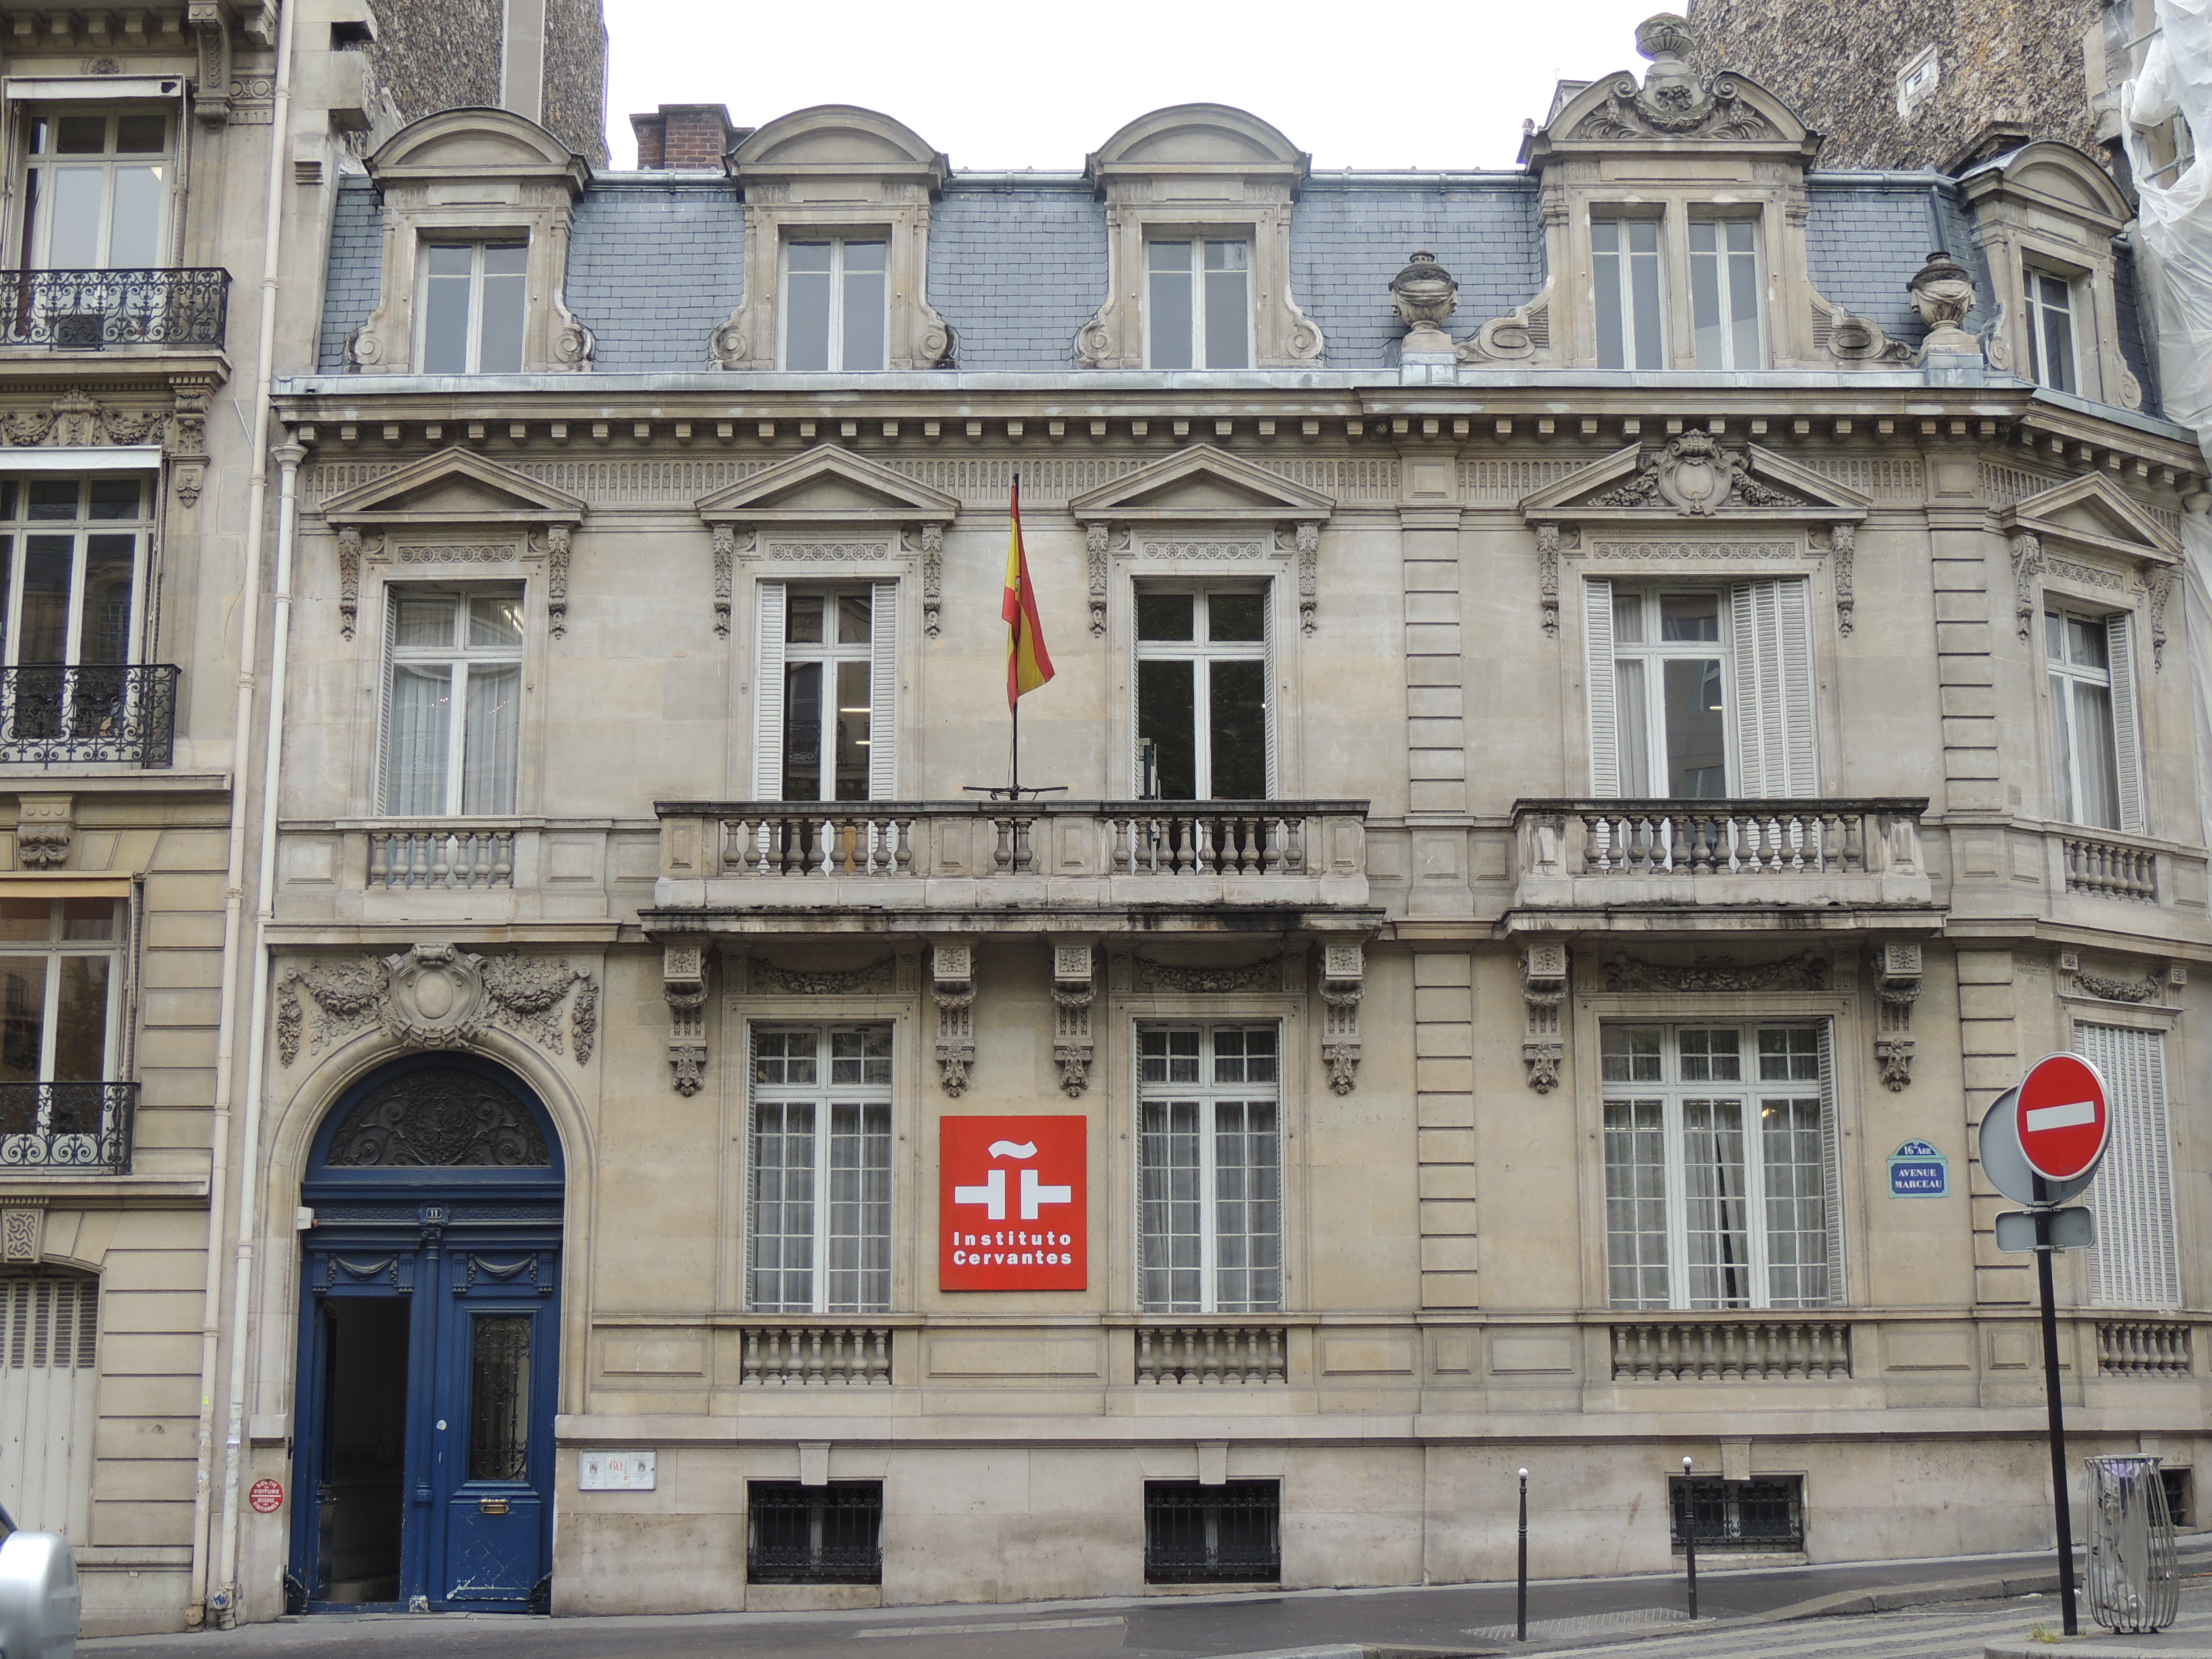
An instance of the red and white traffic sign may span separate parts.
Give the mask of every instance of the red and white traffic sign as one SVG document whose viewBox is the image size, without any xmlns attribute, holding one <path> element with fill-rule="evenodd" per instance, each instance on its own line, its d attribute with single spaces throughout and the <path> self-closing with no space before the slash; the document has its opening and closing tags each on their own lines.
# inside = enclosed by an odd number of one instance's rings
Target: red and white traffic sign
<svg viewBox="0 0 2212 1659">
<path fill-rule="evenodd" d="M 940 1288 L 949 1291 L 1083 1290 L 1087 1285 L 1087 1120 L 1079 1115 L 1029 1116 L 949 1116 L 940 1119 Z"/>
<path fill-rule="evenodd" d="M 2104 1082 L 2094 1064 L 2075 1054 L 2058 1054 L 2046 1057 L 2031 1068 L 2021 1085 L 2018 1107 L 2020 1145 L 2033 1171 L 2051 1182 L 2069 1182 L 2093 1174 L 2104 1152 L 2108 1137 L 2109 1117 Z"/>
<path fill-rule="evenodd" d="M 249 1504 L 255 1512 L 262 1514 L 274 1513 L 282 1507 L 285 1492 L 281 1483 L 273 1479 L 263 1478 L 252 1483 L 248 1494 Z"/>
</svg>

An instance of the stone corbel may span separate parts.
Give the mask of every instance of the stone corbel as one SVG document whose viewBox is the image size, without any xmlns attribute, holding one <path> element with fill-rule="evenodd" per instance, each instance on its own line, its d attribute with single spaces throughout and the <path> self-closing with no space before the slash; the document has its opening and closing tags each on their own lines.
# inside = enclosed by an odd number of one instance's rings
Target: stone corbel
<svg viewBox="0 0 2212 1659">
<path fill-rule="evenodd" d="M 1086 942 L 1054 944 L 1053 996 L 1057 1012 L 1054 1056 L 1060 1067 L 1061 1091 L 1073 1099 L 1086 1091 L 1094 1051 L 1091 1015 L 1096 991 L 1094 945 Z"/>
<path fill-rule="evenodd" d="M 221 0 L 191 0 L 186 15 L 198 46 L 198 58 L 192 101 L 194 113 L 203 123 L 215 127 L 228 124 L 231 112 L 232 55 L 228 29 Z"/>
<path fill-rule="evenodd" d="M 2015 583 L 2015 608 L 2018 637 L 2023 641 L 2031 641 L 2037 607 L 2037 582 L 2044 568 L 2044 556 L 2039 538 L 2032 532 L 2017 531 L 2010 538 L 2010 553 Z"/>
<path fill-rule="evenodd" d="M 10 1197 L 0 1214 L 0 1262 L 9 1266 L 35 1266 L 43 1260 L 43 1224 L 47 1200 L 39 1197 Z"/>
<path fill-rule="evenodd" d="M 1566 944 L 1557 940 L 1538 940 L 1523 946 L 1520 975 L 1528 1016 L 1522 1048 L 1528 1085 L 1540 1094 L 1547 1094 L 1558 1086 L 1564 1052 L 1560 1010 L 1568 989 L 1570 962 Z"/>
<path fill-rule="evenodd" d="M 941 631 L 940 613 L 944 525 L 940 522 L 925 522 L 921 527 L 922 595 L 924 632 L 928 638 L 939 637 Z"/>
<path fill-rule="evenodd" d="M 664 949 L 664 996 L 672 1012 L 668 1051 L 672 1085 L 677 1092 L 687 1097 L 696 1094 L 702 1085 L 708 1054 L 704 1009 L 708 995 L 708 953 L 702 944 L 670 945 Z"/>
<path fill-rule="evenodd" d="M 69 794 L 24 794 L 18 796 L 18 817 L 15 834 L 16 862 L 19 868 L 47 869 L 58 867 L 66 863 L 73 841 L 73 796 Z"/>
<path fill-rule="evenodd" d="M 956 1099 L 966 1091 L 975 1055 L 972 1015 L 975 990 L 973 974 L 974 947 L 971 943 L 939 941 L 932 949 L 931 992 L 938 1011 L 938 1033 L 935 1048 L 944 1091 Z"/>
<path fill-rule="evenodd" d="M 1107 630 L 1109 524 L 1102 520 L 1085 524 L 1090 628 L 1094 637 L 1104 638 Z"/>
<path fill-rule="evenodd" d="M 1874 1048 L 1884 1083 L 1891 1091 L 1900 1091 L 1911 1083 L 1916 1043 L 1911 1033 L 1911 1009 L 1921 993 L 1923 982 L 1922 948 L 1918 942 L 1892 940 L 1878 945 L 1875 954 L 1875 989 L 1879 1005 L 1879 1024 Z"/>
<path fill-rule="evenodd" d="M 546 568 L 547 615 L 550 635 L 555 638 L 565 637 L 568 608 L 568 587 L 571 548 L 571 526 L 557 524 L 548 525 L 543 536 L 531 535 L 531 547 L 533 556 L 544 558 Z"/>
<path fill-rule="evenodd" d="M 1535 526 L 1540 579 L 1540 606 L 1543 629 L 1547 636 L 1556 638 L 1559 629 L 1559 593 L 1561 532 L 1558 523 L 1542 523 Z"/>
<path fill-rule="evenodd" d="M 714 367 L 722 371 L 738 372 L 768 366 L 757 362 L 751 355 L 752 324 L 749 298 L 737 305 L 710 337 L 710 354 Z"/>
<path fill-rule="evenodd" d="M 364 559 L 375 560 L 382 555 L 384 544 L 382 537 L 363 537 L 358 526 L 341 526 L 337 537 L 337 557 L 340 584 L 339 608 L 342 638 L 353 641 L 357 632 L 359 590 L 362 566 Z"/>
<path fill-rule="evenodd" d="M 556 276 L 551 299 L 550 353 L 556 363 L 561 367 L 586 372 L 592 368 L 596 351 L 596 334 L 566 307 L 562 276 L 568 268 L 569 219 L 566 211 L 556 215 L 548 227 L 551 246 L 550 268 Z"/>
<path fill-rule="evenodd" d="M 1322 1057 L 1328 1067 L 1331 1090 L 1340 1096 L 1353 1092 L 1361 1052 L 1358 1013 L 1364 993 L 1364 945 L 1359 940 L 1325 943 L 1319 993 L 1324 1004 Z"/>
<path fill-rule="evenodd" d="M 1853 632 L 1855 622 L 1855 547 L 1856 526 L 1849 521 L 1839 521 L 1831 526 L 1832 560 L 1838 632 L 1847 636 Z"/>
<path fill-rule="evenodd" d="M 1310 637 L 1316 633 L 1317 623 L 1318 523 L 1315 521 L 1299 521 L 1295 527 L 1295 546 L 1297 560 L 1298 599 L 1302 631 Z"/>
<path fill-rule="evenodd" d="M 719 523 L 712 526 L 714 632 L 718 637 L 728 638 L 732 625 L 732 601 L 735 552 L 735 532 L 731 524 Z"/>
<path fill-rule="evenodd" d="M 2167 640 L 2165 617 L 2174 580 L 2174 573 L 2170 568 L 2156 567 L 2147 572 L 2143 583 L 2150 625 L 2154 672 L 2162 672 L 2163 650 Z"/>
<path fill-rule="evenodd" d="M 169 459 L 173 483 L 180 503 L 188 507 L 195 505 L 202 491 L 208 459 L 206 434 L 207 413 L 214 384 L 210 378 L 203 376 L 178 376 L 170 380 L 173 411 L 169 425 Z"/>
</svg>

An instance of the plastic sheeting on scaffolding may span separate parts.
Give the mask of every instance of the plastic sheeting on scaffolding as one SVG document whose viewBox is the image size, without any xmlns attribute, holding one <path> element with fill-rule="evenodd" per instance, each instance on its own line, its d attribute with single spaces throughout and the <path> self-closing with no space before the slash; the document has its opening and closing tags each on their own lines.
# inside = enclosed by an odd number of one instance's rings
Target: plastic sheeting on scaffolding
<svg viewBox="0 0 2212 1659">
<path fill-rule="evenodd" d="M 2121 112 L 2140 198 L 2137 231 L 2140 273 L 2154 315 L 2163 401 L 2167 416 L 2192 428 L 2208 459 L 2212 459 L 2212 0 L 2156 0 L 2158 27 L 2141 71 L 2122 88 Z M 2195 694 L 2199 804 L 2208 839 L 2212 839 L 2212 516 L 2201 493 L 2183 518 L 2184 600 Z M 2142 142 L 2143 131 L 2179 114 L 2194 137 L 2197 155 L 2169 184 L 2157 183 Z"/>
</svg>

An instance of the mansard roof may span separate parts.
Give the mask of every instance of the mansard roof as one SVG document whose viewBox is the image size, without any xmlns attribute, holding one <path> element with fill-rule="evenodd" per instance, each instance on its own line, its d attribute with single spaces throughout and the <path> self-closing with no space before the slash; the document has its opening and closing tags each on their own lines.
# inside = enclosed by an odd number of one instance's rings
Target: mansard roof
<svg viewBox="0 0 2212 1659">
<path fill-rule="evenodd" d="M 579 524 L 589 511 L 582 499 L 459 447 L 448 447 L 325 501 L 321 512 L 330 524 L 368 526 L 385 525 Z"/>
</svg>

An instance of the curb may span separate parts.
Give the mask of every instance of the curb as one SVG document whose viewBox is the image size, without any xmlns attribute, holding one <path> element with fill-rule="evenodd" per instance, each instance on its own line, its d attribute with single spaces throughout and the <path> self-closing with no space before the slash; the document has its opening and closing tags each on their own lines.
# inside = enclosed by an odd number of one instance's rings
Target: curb
<svg viewBox="0 0 2212 1659">
<path fill-rule="evenodd" d="M 1753 1622 L 1779 1623 L 1814 1618 L 1900 1611 L 1939 1602 L 2008 1599 L 2057 1591 L 2059 1575 L 2053 1571 L 2008 1577 L 1992 1575 L 1949 1580 L 1931 1581 L 1887 1589 L 1833 1593 L 1753 1616 Z"/>
<path fill-rule="evenodd" d="M 2051 1659 L 2051 1655 L 2063 1653 L 2071 1659 L 2212 1659 L 2212 1650 L 2199 1648 L 2179 1649 L 2163 1647 L 2153 1648 L 2126 1644 L 2123 1638 L 2119 1645 L 2106 1641 L 2083 1644 L 2077 1639 L 2052 1644 L 2032 1642 L 2008 1643 L 1987 1645 L 1984 1650 L 1984 1659 Z"/>
</svg>

